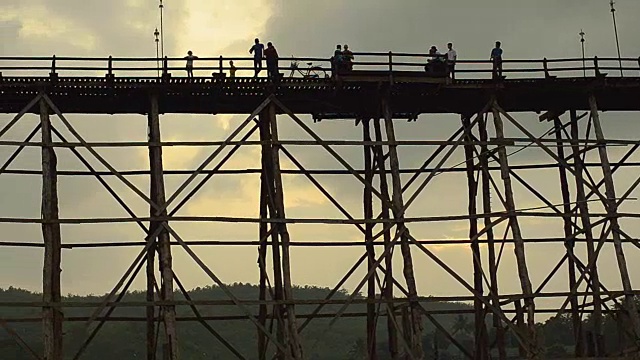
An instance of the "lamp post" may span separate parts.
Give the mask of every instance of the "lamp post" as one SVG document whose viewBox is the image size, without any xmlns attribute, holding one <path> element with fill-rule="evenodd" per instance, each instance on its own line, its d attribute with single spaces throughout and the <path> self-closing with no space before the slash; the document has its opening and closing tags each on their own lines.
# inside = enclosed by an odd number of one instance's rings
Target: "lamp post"
<svg viewBox="0 0 640 360">
<path fill-rule="evenodd" d="M 162 58 L 164 58 L 164 37 L 163 18 L 163 11 L 164 9 L 163 0 L 160 0 L 159 6 L 160 12 L 160 45 Z"/>
<path fill-rule="evenodd" d="M 585 37 L 585 32 L 581 29 L 580 33 L 579 34 L 581 38 L 580 40 L 581 44 L 582 54 L 582 60 L 584 77 L 586 77 L 586 71 L 585 52 L 585 40 L 584 35 Z"/>
<path fill-rule="evenodd" d="M 618 58 L 619 62 L 620 70 L 621 77 L 623 77 L 623 71 L 621 55 L 617 27 L 616 18 L 615 14 L 616 10 L 614 6 L 615 5 L 615 1 L 614 0 L 610 0 L 610 5 L 613 21 L 614 30 L 616 42 Z"/>
<path fill-rule="evenodd" d="M 156 28 L 154 32 L 156 47 L 156 52 L 157 72 L 157 76 L 160 77 L 160 66 L 159 47 L 159 36 L 160 34 L 157 28 Z"/>
</svg>

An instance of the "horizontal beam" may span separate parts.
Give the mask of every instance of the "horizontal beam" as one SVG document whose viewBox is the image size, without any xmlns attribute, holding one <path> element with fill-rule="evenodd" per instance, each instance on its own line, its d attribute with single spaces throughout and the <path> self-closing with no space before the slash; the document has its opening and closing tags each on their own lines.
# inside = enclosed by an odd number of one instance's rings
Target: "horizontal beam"
<svg viewBox="0 0 640 360">
<path fill-rule="evenodd" d="M 67 250 L 76 249 L 105 248 L 136 247 L 143 246 L 147 243 L 142 242 L 126 241 L 114 242 L 75 243 L 62 244 L 62 248 Z M 246 246 L 253 247 L 261 244 L 272 245 L 271 241 L 263 242 L 248 240 L 192 240 L 185 243 L 190 246 Z M 332 248 L 343 247 L 361 247 L 366 245 L 361 241 L 328 241 L 293 241 L 289 244 L 294 247 L 328 247 Z M 456 246 L 465 245 L 472 243 L 467 239 L 436 239 L 432 240 L 417 240 L 419 244 L 426 245 L 445 246 L 452 245 Z M 41 243 L 20 241 L 0 241 L 0 247 L 42 248 L 44 245 Z M 524 238 L 525 243 L 555 243 L 562 244 L 567 240 L 564 238 Z M 481 244 L 488 244 L 489 240 L 479 239 L 474 242 Z M 500 242 L 508 243 L 513 243 L 514 239 L 501 239 Z M 635 240 L 625 239 L 620 239 L 624 243 L 635 243 Z M 614 239 L 608 238 L 603 240 L 603 243 L 610 243 Z M 374 242 L 372 246 L 384 246 L 384 244 L 379 242 Z M 575 238 L 575 242 L 579 243 L 586 240 L 582 238 Z M 177 247 L 180 243 L 173 241 L 171 245 Z"/>
</svg>

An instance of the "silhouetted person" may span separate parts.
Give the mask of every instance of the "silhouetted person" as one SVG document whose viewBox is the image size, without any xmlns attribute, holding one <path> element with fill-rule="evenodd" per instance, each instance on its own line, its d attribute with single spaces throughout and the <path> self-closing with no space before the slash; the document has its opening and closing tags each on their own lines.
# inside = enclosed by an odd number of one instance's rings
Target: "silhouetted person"
<svg viewBox="0 0 640 360">
<path fill-rule="evenodd" d="M 451 43 L 447 43 L 448 50 L 446 54 L 447 56 L 447 73 L 452 77 L 450 78 L 455 79 L 455 66 L 457 59 L 457 53 L 453 48 L 453 44 Z"/>
<path fill-rule="evenodd" d="M 271 79 L 276 80 L 279 78 L 278 61 L 279 57 L 276 49 L 271 42 L 267 42 L 267 47 L 264 52 L 266 59 L 268 75 Z"/>
<path fill-rule="evenodd" d="M 254 54 L 254 67 L 255 73 L 254 77 L 257 77 L 262 68 L 262 62 L 264 49 L 264 45 L 260 43 L 259 38 L 255 38 L 255 44 L 250 48 L 249 52 Z"/>
<path fill-rule="evenodd" d="M 342 59 L 344 63 L 347 70 L 351 71 L 353 67 L 353 63 L 354 57 L 353 53 L 349 50 L 348 44 L 344 44 L 344 49 L 342 53 Z"/>
<path fill-rule="evenodd" d="M 427 65 L 425 67 L 425 71 L 428 72 L 433 71 L 433 64 L 439 61 L 441 61 L 440 55 L 441 55 L 436 46 L 431 46 L 428 53 L 429 57 L 427 61 Z"/>
<path fill-rule="evenodd" d="M 229 63 L 230 67 L 230 78 L 235 78 L 236 72 L 236 68 L 232 59 Z"/>
<path fill-rule="evenodd" d="M 186 69 L 187 75 L 189 78 L 193 77 L 193 68 L 194 60 L 198 58 L 198 57 L 193 55 L 192 51 L 188 51 L 188 55 L 184 58 L 187 60 L 186 65 Z"/>
<path fill-rule="evenodd" d="M 332 58 L 332 67 L 334 72 L 338 72 L 340 69 L 342 63 L 343 57 L 342 49 L 341 45 L 337 45 L 336 49 Z"/>
<path fill-rule="evenodd" d="M 502 75 L 502 59 L 503 51 L 501 47 L 501 43 L 502 42 L 498 41 L 495 44 L 495 48 L 491 51 L 491 55 L 490 59 L 493 63 L 493 76 L 494 78 L 503 76 Z"/>
</svg>

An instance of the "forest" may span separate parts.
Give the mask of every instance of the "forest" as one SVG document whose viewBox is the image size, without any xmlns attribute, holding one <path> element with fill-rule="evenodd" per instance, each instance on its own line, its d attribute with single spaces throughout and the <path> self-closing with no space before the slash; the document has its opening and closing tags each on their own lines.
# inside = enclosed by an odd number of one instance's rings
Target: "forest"
<svg viewBox="0 0 640 360">
<path fill-rule="evenodd" d="M 329 328 L 330 317 L 313 319 L 301 334 L 307 359 L 320 360 L 338 359 L 353 360 L 366 359 L 366 318 L 354 315 L 366 312 L 365 305 L 353 304 L 346 311 L 346 316 L 339 319 Z M 146 327 L 145 321 L 115 321 L 106 323 L 87 348 L 82 358 L 95 360 L 130 359 L 145 359 Z M 178 325 L 179 351 L 181 358 L 191 360 L 238 359 L 213 336 L 201 323 L 194 321 L 180 321 Z M 473 353 L 473 309 L 470 304 L 447 302 L 423 302 L 423 306 L 428 311 L 452 310 L 462 314 L 432 315 L 457 343 Z M 574 350 L 573 324 L 569 314 L 562 314 L 537 324 L 540 344 L 547 358 L 571 356 Z M 257 329 L 249 320 L 215 320 L 206 322 L 247 359 L 255 359 L 257 351 Z M 38 319 L 42 314 L 40 308 L 10 307 L 0 307 L 0 319 L 9 320 L 6 324 L 37 352 L 42 352 L 42 326 L 40 321 L 16 322 L 9 319 L 24 318 Z M 465 355 L 432 322 L 424 317 L 423 344 L 427 359 L 463 359 Z M 65 322 L 64 329 L 65 359 L 71 359 L 84 342 L 93 326 L 86 330 L 84 322 Z M 0 351 L 3 359 L 27 360 L 32 358 L 14 339 L 3 325 L 0 329 Z M 622 342 L 618 325 L 613 315 L 606 313 L 603 320 L 604 341 L 608 354 L 620 351 Z M 42 295 L 11 287 L 7 289 L 0 289 L 0 302 L 42 302 Z M 220 287 L 195 288 L 188 293 L 193 300 L 229 300 Z M 386 327 L 387 321 L 384 316 L 377 320 L 377 339 L 378 359 L 383 360 L 389 359 Z M 202 316 L 235 316 L 244 314 L 235 306 L 199 306 L 197 308 Z M 331 289 L 307 286 L 294 288 L 294 298 L 299 299 L 324 299 Z M 228 287 L 238 299 L 251 300 L 257 299 L 259 291 L 256 285 L 236 283 Z M 137 307 L 118 307 L 111 315 L 118 318 L 144 318 L 146 309 Z M 90 316 L 94 309 L 89 307 L 65 308 L 64 314 L 66 318 Z M 518 341 L 509 331 L 506 335 L 507 353 L 510 357 L 518 358 Z M 103 296 L 66 296 L 63 302 L 100 302 Z M 145 292 L 129 292 L 122 301 L 145 301 Z M 194 314 L 190 306 L 177 306 L 177 316 L 194 318 Z M 300 305 L 296 307 L 296 314 L 309 314 L 314 310 L 314 305 Z M 320 314 L 336 313 L 341 305 L 327 305 Z M 489 340 L 496 340 L 490 315 L 487 319 Z M 348 298 L 349 294 L 344 290 L 335 295 L 336 300 Z M 586 314 L 582 321 L 584 329 L 589 327 L 590 318 Z M 248 306 L 254 314 L 258 313 L 258 306 Z M 176 300 L 183 300 L 185 296 L 176 292 Z"/>
</svg>

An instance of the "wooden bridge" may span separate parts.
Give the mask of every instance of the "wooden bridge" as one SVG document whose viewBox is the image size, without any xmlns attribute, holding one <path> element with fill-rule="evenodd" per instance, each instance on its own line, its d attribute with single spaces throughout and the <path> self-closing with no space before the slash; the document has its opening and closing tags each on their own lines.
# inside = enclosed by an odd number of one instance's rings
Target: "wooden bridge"
<svg viewBox="0 0 640 360">
<path fill-rule="evenodd" d="M 595 58 L 583 59 L 504 60 L 502 76 L 497 75 L 490 60 L 459 60 L 453 75 L 434 76 L 423 71 L 428 55 L 392 53 L 356 53 L 353 71 L 333 73 L 328 59 L 310 58 L 279 59 L 280 80 L 253 76 L 252 58 L 197 58 L 193 78 L 186 78 L 182 58 L 138 58 L 0 57 L 0 112 L 17 114 L 0 129 L 0 146 L 16 148 L 0 170 L 0 175 L 42 176 L 42 218 L 0 218 L 0 224 L 42 224 L 43 239 L 39 242 L 0 241 L 2 247 L 44 247 L 43 301 L 38 303 L 0 303 L 0 307 L 42 308 L 42 318 L 0 318 L 0 326 L 34 359 L 63 360 L 63 322 L 83 321 L 91 332 L 79 335 L 83 345 L 73 351 L 73 359 L 80 359 L 116 306 L 145 306 L 148 316 L 127 320 L 147 322 L 147 359 L 178 359 L 178 322 L 197 321 L 217 340 L 211 342 L 235 359 L 305 359 L 314 355 L 302 330 L 316 318 L 332 318 L 329 327 L 354 303 L 365 305 L 367 312 L 349 315 L 367 317 L 362 331 L 368 359 L 376 359 L 383 352 L 395 359 L 425 359 L 430 349 L 423 348 L 423 323 L 433 324 L 462 356 L 472 359 L 507 358 L 507 333 L 517 338 L 520 358 L 537 359 L 546 357 L 535 316 L 545 313 L 570 315 L 573 324 L 574 356 L 599 358 L 639 353 L 640 319 L 635 299 L 640 292 L 633 284 L 627 258 L 639 252 L 638 234 L 624 228 L 640 219 L 640 209 L 619 211 L 640 184 L 640 179 L 617 193 L 614 176 L 620 169 L 635 170 L 639 164 L 628 161 L 640 146 L 638 139 L 606 139 L 602 111 L 640 111 L 640 59 Z M 61 302 L 61 251 L 127 246 L 141 251 L 102 303 Z M 293 297 L 291 246 L 324 247 L 363 247 L 363 254 L 325 299 L 300 300 Z M 260 218 L 179 216 L 174 215 L 215 175 L 260 175 Z M 194 246 L 257 246 L 260 299 L 238 299 L 210 267 L 190 249 Z M 57 179 L 69 176 L 95 177 L 130 216 L 122 218 L 60 218 Z M 160 114 L 241 114 L 245 118 L 221 141 L 163 143 L 160 134 Z M 68 114 L 146 114 L 149 132 L 147 142 L 91 143 L 64 116 Z M 466 174 L 468 201 L 462 214 L 407 217 L 406 212 L 438 173 Z M 286 215 L 284 174 L 307 178 L 344 218 L 291 218 Z M 142 230 L 140 242 L 66 244 L 59 233 L 61 225 L 137 223 Z M 177 245 L 230 297 L 224 301 L 192 301 L 182 286 L 170 255 Z M 447 140 L 404 140 L 397 138 L 393 121 L 436 113 L 461 115 L 460 126 Z M 205 304 L 235 306 L 244 314 L 232 320 L 249 319 L 256 330 L 256 349 L 243 349 L 226 340 L 214 328 L 217 321 L 231 321 L 228 317 L 203 317 L 196 307 Z M 190 241 L 181 237 L 170 224 L 177 222 L 242 223 L 256 227 L 256 239 L 248 241 Z M 424 307 L 430 301 L 473 301 L 473 346 L 465 346 Z M 416 287 L 415 254 L 425 255 L 466 292 L 446 297 L 421 297 Z M 362 234 L 362 242 L 314 242 L 291 240 L 288 224 L 354 225 Z M 352 215 L 315 176 L 330 174 L 354 178 L 363 189 L 363 217 Z M 163 169 L 162 146 L 201 146 L 212 152 L 196 169 L 181 172 Z M 149 169 L 131 172 L 117 170 L 96 149 L 103 147 L 146 147 L 149 151 Z M 540 283 L 533 281 L 528 269 L 525 244 L 561 244 L 557 264 Z M 323 139 L 299 115 L 312 115 L 314 119 L 355 119 L 363 140 Z M 408 228 L 420 224 L 466 221 L 469 238 L 458 240 L 414 237 Z M 300 162 L 287 146 L 312 146 L 329 154 L 342 166 L 339 170 L 315 169 Z M 431 246 L 462 245 L 470 247 L 472 275 L 455 272 Z M 513 248 L 519 293 L 507 294 L 501 291 L 500 260 L 505 245 Z M 9 325 L 30 320 L 44 323 L 44 358 Z M 222 169 L 238 148 L 259 145 L 261 154 L 257 169 Z M 147 268 L 147 302 L 130 304 L 120 301 L 144 264 Z M 598 275 L 599 252 L 603 246 L 613 247 L 620 288 Z M 1 140 L 4 135 L 28 113 L 40 114 L 40 123 L 24 141 Z M 136 214 L 107 181 L 113 176 L 150 206 L 149 215 Z M 540 168 L 558 170 L 559 193 L 547 197 L 530 182 Z M 41 171 L 9 168 L 14 159 L 26 147 L 42 148 Z M 402 168 L 398 148 L 404 146 L 430 148 L 420 168 Z M 557 234 L 552 238 L 523 234 L 520 222 L 527 218 L 546 219 Z M 513 165 L 507 147 L 535 147 L 546 161 Z M 620 326 L 620 346 L 614 351 L 605 342 L 601 319 L 613 313 Z M 513 116 L 514 112 L 535 112 L 552 130 L 537 136 Z M 84 171 L 57 169 L 58 149 L 67 148 L 88 168 Z M 334 296 L 361 266 L 366 274 L 348 299 L 336 300 Z M 364 155 L 363 166 L 352 165 L 333 149 L 337 146 L 357 147 Z M 286 120 L 313 140 L 279 139 L 278 127 Z M 164 178 L 175 174 L 190 175 L 173 194 L 165 194 Z M 91 318 L 64 318 L 65 308 L 94 307 Z M 128 178 L 135 175 L 149 176 L 149 192 L 139 189 Z M 547 291 L 551 280 L 565 275 L 565 291 Z M 611 145 L 631 147 L 623 156 L 614 160 L 607 148 Z M 74 138 L 66 140 L 49 117 L 57 116 Z M 518 205 L 525 193 L 543 205 L 525 209 Z M 97 171 L 77 149 L 84 149 L 108 171 Z M 296 71 L 288 62 L 315 63 L 314 71 Z M 176 316 L 177 305 L 190 305 L 195 317 Z M 383 326 L 387 349 L 378 349 L 377 326 Z M 185 301 L 174 300 L 174 283 L 184 292 Z M 328 303 L 343 306 L 335 314 L 322 311 Z M 236 78 L 227 76 L 231 59 L 238 65 Z M 557 306 L 545 308 L 535 305 L 541 300 L 556 300 Z M 286 157 L 296 168 L 282 170 L 279 158 Z M 464 163 L 451 164 L 455 152 L 464 151 Z M 505 135 L 505 122 L 519 133 L 514 138 Z M 296 305 L 314 305 L 314 312 L 300 313 Z M 402 257 L 402 269 L 394 269 L 393 257 Z M 597 161 L 588 162 L 586 153 L 597 152 Z M 162 321 L 164 334 L 157 338 L 156 327 Z M 366 299 L 356 299 L 358 291 L 366 292 Z M 248 306 L 258 305 L 256 314 Z"/>
</svg>

